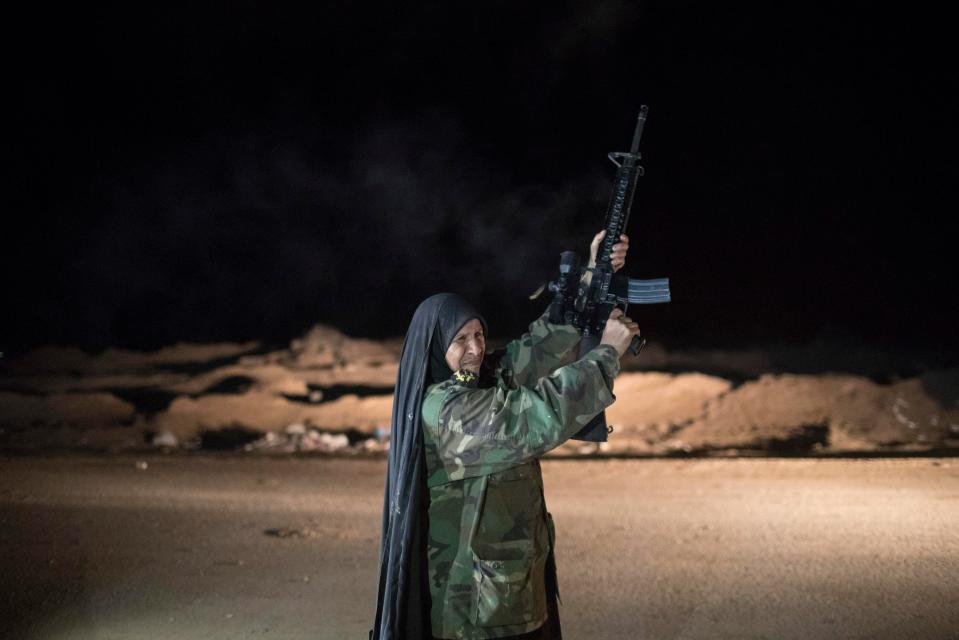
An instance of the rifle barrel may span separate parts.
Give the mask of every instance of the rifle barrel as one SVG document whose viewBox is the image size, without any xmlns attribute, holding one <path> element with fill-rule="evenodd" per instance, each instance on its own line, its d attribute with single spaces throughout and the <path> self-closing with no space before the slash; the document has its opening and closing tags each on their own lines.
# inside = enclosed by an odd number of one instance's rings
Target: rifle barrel
<svg viewBox="0 0 959 640">
<path fill-rule="evenodd" d="M 647 105 L 642 105 L 638 116 L 637 123 L 631 145 L 630 154 L 635 155 L 638 151 L 648 111 Z"/>
</svg>

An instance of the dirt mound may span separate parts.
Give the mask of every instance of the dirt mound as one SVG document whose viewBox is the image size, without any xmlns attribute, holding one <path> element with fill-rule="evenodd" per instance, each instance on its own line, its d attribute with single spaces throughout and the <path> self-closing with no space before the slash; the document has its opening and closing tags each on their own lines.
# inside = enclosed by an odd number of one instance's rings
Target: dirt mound
<svg viewBox="0 0 959 640">
<path fill-rule="evenodd" d="M 563 455 L 601 451 L 621 453 L 650 453 L 668 436 L 701 414 L 704 404 L 728 391 L 732 385 L 729 380 L 697 373 L 674 375 L 662 373 L 628 373 L 620 373 L 614 384 L 615 403 L 606 411 L 607 424 L 613 427 L 613 432 L 608 443 L 600 447 L 579 441 L 570 441 L 556 450 L 555 455 Z"/>
<path fill-rule="evenodd" d="M 956 376 L 956 371 L 929 372 L 922 378 L 915 378 L 888 385 L 880 385 L 861 377 L 840 375 L 807 376 L 793 375 L 767 375 L 708 402 L 700 416 L 672 436 L 667 448 L 691 450 L 723 448 L 804 450 L 828 448 L 844 450 L 865 450 L 878 448 L 942 446 L 959 437 L 959 408 L 949 396 L 938 396 L 932 389 L 946 389 Z"/>
<path fill-rule="evenodd" d="M 370 340 L 349 338 L 339 331 L 331 327 L 323 325 L 316 325 L 303 336 L 291 342 L 289 352 L 293 365 L 300 368 L 325 368 L 333 366 L 343 366 L 350 364 L 361 366 L 382 364 L 397 360 L 397 356 L 389 349 L 380 343 Z"/>
<path fill-rule="evenodd" d="M 182 396 L 174 400 L 169 408 L 143 423 L 143 427 L 172 433 L 181 441 L 186 441 L 207 430 L 237 426 L 261 432 L 281 431 L 291 424 L 302 423 L 328 429 L 354 428 L 372 434 L 379 427 L 388 429 L 392 405 L 392 395 L 380 395 L 361 398 L 355 395 L 347 395 L 331 402 L 314 405 L 295 402 L 268 392 L 253 390 L 240 395 L 215 394 L 194 398 Z"/>
<path fill-rule="evenodd" d="M 131 423 L 135 416 L 134 406 L 108 393 L 57 393 L 46 396 L 37 396 L 8 392 L 0 392 L 0 423 L 7 428 L 21 429 L 33 426 L 65 426 L 81 428 L 92 428 L 113 426 Z"/>
<path fill-rule="evenodd" d="M 87 442 L 194 442 L 210 430 L 243 429 L 253 433 L 281 433 L 293 424 L 316 430 L 349 430 L 383 439 L 388 432 L 401 340 L 375 341 L 351 338 L 331 327 L 316 325 L 283 350 L 263 353 L 259 343 L 179 344 L 152 352 L 111 350 L 92 356 L 77 349 L 45 347 L 0 365 L 0 443 L 27 442 L 35 430 L 38 442 L 81 440 Z M 784 360 L 783 350 L 703 351 L 669 352 L 654 343 L 643 352 L 643 366 L 683 369 L 699 366 L 705 371 L 733 371 L 729 376 L 692 372 L 624 371 L 615 382 L 616 403 L 607 411 L 607 421 L 615 430 L 609 442 L 600 446 L 573 441 L 559 448 L 555 454 L 595 452 L 651 454 L 721 450 L 798 451 L 916 450 L 959 446 L 959 369 L 931 371 L 884 385 L 865 375 L 829 373 L 815 375 L 765 372 Z M 884 367 L 869 361 L 868 354 L 856 356 L 862 368 Z M 819 365 L 822 353 L 803 354 Z M 640 359 L 625 359 L 624 366 L 635 366 Z"/>
</svg>

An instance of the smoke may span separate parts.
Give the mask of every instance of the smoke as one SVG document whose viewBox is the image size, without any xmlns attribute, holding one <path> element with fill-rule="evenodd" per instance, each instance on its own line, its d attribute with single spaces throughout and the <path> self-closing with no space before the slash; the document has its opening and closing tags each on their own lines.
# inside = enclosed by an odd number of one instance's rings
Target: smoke
<svg viewBox="0 0 959 640">
<path fill-rule="evenodd" d="M 442 290 L 457 291 L 475 302 L 491 320 L 493 334 L 519 329 L 540 311 L 547 301 L 529 302 L 526 296 L 555 271 L 559 251 L 570 248 L 584 252 L 593 233 L 600 229 L 609 177 L 596 174 L 557 187 L 514 183 L 516 179 L 481 156 L 466 126 L 449 110 L 429 108 L 402 119 L 376 119 L 348 132 L 328 126 L 260 126 L 206 135 L 158 154 L 146 153 L 137 165 L 103 172 L 94 188 L 101 196 L 98 213 L 61 263 L 65 292 L 46 311 L 61 318 L 56 333 L 85 346 L 157 346 L 181 340 L 246 339 L 286 340 L 316 322 L 331 323 L 353 335 L 402 335 L 414 307 L 426 296 Z"/>
<path fill-rule="evenodd" d="M 408 289 L 417 293 L 413 305 L 423 296 L 441 289 L 453 289 L 477 302 L 496 301 L 498 306 L 516 305 L 544 279 L 553 275 L 560 249 L 579 246 L 583 251 L 592 235 L 582 235 L 583 229 L 598 230 L 602 225 L 602 190 L 609 188 L 597 177 L 582 178 L 557 188 L 534 184 L 512 186 L 508 175 L 502 174 L 472 150 L 466 131 L 452 114 L 435 108 L 405 122 L 387 123 L 371 127 L 358 147 L 355 166 L 360 191 L 370 197 L 370 216 L 379 222 L 393 263 L 406 277 Z M 493 317 L 502 316 L 507 323 L 517 320 L 512 312 L 494 309 L 486 311 Z"/>
</svg>

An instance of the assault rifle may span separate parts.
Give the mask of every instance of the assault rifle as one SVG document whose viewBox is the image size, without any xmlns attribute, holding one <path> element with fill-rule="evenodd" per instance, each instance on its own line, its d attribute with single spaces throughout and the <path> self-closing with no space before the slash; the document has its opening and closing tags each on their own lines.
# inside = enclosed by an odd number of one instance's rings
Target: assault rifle
<svg viewBox="0 0 959 640">
<path fill-rule="evenodd" d="M 572 325 L 578 328 L 582 336 L 578 356 L 582 356 L 599 344 L 609 315 L 617 305 L 623 305 L 624 313 L 629 304 L 648 304 L 670 302 L 669 278 L 647 279 L 632 279 L 622 274 L 613 272 L 610 255 L 614 244 L 618 243 L 628 221 L 639 177 L 644 174 L 644 168 L 638 164 L 641 158 L 638 150 L 648 110 L 644 104 L 640 110 L 629 152 L 612 152 L 607 155 L 617 168 L 612 193 L 606 214 L 605 235 L 596 257 L 596 264 L 581 268 L 579 256 L 575 252 L 566 251 L 561 254 L 559 279 L 546 285 L 555 296 L 549 307 L 549 319 L 551 323 Z M 604 442 L 612 429 L 607 428 L 604 411 L 571 438 L 578 440 Z M 645 339 L 635 335 L 628 350 L 636 356 L 645 344 Z"/>
</svg>

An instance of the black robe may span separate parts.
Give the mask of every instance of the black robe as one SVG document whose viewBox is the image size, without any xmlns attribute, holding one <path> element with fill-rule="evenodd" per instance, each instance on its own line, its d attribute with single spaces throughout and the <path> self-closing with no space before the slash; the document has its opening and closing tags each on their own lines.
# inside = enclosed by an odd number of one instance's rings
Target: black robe
<svg viewBox="0 0 959 640">
<path fill-rule="evenodd" d="M 428 640 L 431 636 L 429 585 L 427 581 L 428 500 L 421 420 L 421 406 L 426 385 L 448 379 L 452 373 L 445 362 L 445 352 L 460 328 L 473 318 L 479 319 L 486 331 L 486 322 L 467 301 L 455 294 L 444 293 L 432 296 L 421 303 L 415 312 L 404 342 L 396 384 L 392 414 L 390 448 L 384 500 L 377 605 L 374 623 L 369 635 L 371 640 Z"/>
</svg>

